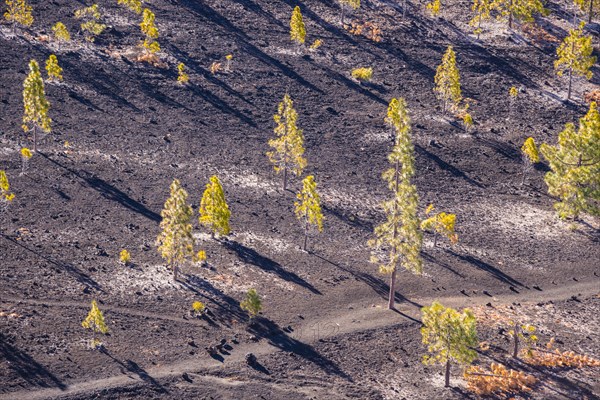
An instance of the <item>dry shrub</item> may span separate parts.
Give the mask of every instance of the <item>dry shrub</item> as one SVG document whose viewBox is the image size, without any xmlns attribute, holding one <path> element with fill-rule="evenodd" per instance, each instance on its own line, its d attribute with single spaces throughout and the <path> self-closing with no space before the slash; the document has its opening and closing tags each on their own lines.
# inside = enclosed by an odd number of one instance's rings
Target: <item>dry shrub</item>
<svg viewBox="0 0 600 400">
<path fill-rule="evenodd" d="M 522 29 L 526 36 L 532 40 L 536 43 L 558 43 L 559 39 L 538 25 L 534 23 L 528 23 L 523 25 Z"/>
<path fill-rule="evenodd" d="M 509 369 L 500 364 L 492 363 L 489 370 L 479 366 L 472 366 L 467 369 L 464 374 L 468 390 L 480 396 L 484 396 L 504 394 L 513 394 L 531 392 L 533 386 L 537 381 L 535 377 L 520 371 Z"/>
<path fill-rule="evenodd" d="M 573 368 L 596 367 L 600 367 L 600 360 L 594 358 L 586 355 L 576 353 L 572 351 L 561 351 L 557 349 L 553 349 L 554 339 L 551 339 L 546 346 L 547 349 L 532 348 L 526 362 L 533 365 L 548 367 L 568 367 Z"/>
<path fill-rule="evenodd" d="M 146 52 L 142 52 L 142 53 L 137 55 L 135 59 L 136 62 L 146 62 L 157 68 L 167 68 L 167 67 L 166 63 L 161 60 L 155 53 Z"/>
<path fill-rule="evenodd" d="M 584 94 L 584 98 L 587 103 L 596 102 L 596 103 L 600 103 L 600 89 L 597 89 L 590 92 L 588 92 Z"/>
<path fill-rule="evenodd" d="M 357 36 L 361 35 L 372 41 L 377 42 L 381 42 L 382 38 L 382 31 L 379 26 L 375 23 L 371 22 L 366 22 L 352 21 L 350 25 L 346 25 L 345 28 L 352 34 Z"/>
</svg>

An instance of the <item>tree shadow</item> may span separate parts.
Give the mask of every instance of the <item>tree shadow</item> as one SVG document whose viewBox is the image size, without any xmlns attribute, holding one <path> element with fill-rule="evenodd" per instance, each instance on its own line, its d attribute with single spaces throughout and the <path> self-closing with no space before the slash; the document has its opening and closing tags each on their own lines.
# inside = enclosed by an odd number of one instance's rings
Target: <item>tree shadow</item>
<svg viewBox="0 0 600 400">
<path fill-rule="evenodd" d="M 482 260 L 471 255 L 465 255 L 459 254 L 450 249 L 445 252 L 480 269 L 487 272 L 497 279 L 507 284 L 514 286 L 518 286 L 524 288 L 529 288 L 523 284 L 519 281 L 515 279 L 488 263 Z"/>
<path fill-rule="evenodd" d="M 427 150 L 423 147 L 415 143 L 415 148 L 420 154 L 424 155 L 436 163 L 442 170 L 450 172 L 454 176 L 464 179 L 468 183 L 479 188 L 485 188 L 485 186 L 474 180 L 467 175 L 462 171 L 441 159 L 440 157 Z"/>
<path fill-rule="evenodd" d="M 86 287 L 94 289 L 98 291 L 103 291 L 100 285 L 88 275 L 84 273 L 74 265 L 61 261 L 55 260 L 39 252 L 8 236 L 1 232 L 0 234 L 3 238 L 40 258 L 72 276 L 80 283 L 86 286 Z"/>
<path fill-rule="evenodd" d="M 124 362 L 121 361 L 112 356 L 106 348 L 102 347 L 99 351 L 106 355 L 119 365 L 120 365 L 122 373 L 130 372 L 136 375 L 144 382 L 156 388 L 159 393 L 168 393 L 168 390 L 162 385 L 154 378 L 144 369 L 135 362 L 129 359 Z"/>
<path fill-rule="evenodd" d="M 258 317 L 250 322 L 247 331 L 251 333 L 259 338 L 266 339 L 269 344 L 283 351 L 293 353 L 314 364 L 330 375 L 336 375 L 352 383 L 352 378 L 348 375 L 335 363 L 322 355 L 311 346 L 296 339 L 291 337 L 278 326 L 275 322 L 263 317 Z"/>
<path fill-rule="evenodd" d="M 349 215 L 345 213 L 339 209 L 335 207 L 322 204 L 322 209 L 326 212 L 334 216 L 349 225 L 360 229 L 370 233 L 373 232 L 374 227 L 373 223 L 360 218 L 354 215 Z"/>
<path fill-rule="evenodd" d="M 133 199 L 119 189 L 103 180 L 85 171 L 77 171 L 70 168 L 49 157 L 49 156 L 41 152 L 37 152 L 43 157 L 57 166 L 64 169 L 83 181 L 85 187 L 89 187 L 97 191 L 106 199 L 117 202 L 126 208 L 139 214 L 155 222 L 160 222 L 162 218 L 158 214 L 151 210 L 141 203 Z"/>
<path fill-rule="evenodd" d="M 52 373 L 45 367 L 39 363 L 29 355 L 8 343 L 8 339 L 4 334 L 0 333 L 0 358 L 5 360 L 9 370 L 14 371 L 18 376 L 29 384 L 38 387 L 66 389 L 67 385 Z"/>
<path fill-rule="evenodd" d="M 286 281 L 294 283 L 309 290 L 315 294 L 321 294 L 321 292 L 308 282 L 296 274 L 285 270 L 280 264 L 266 257 L 261 255 L 253 249 L 249 248 L 238 242 L 228 240 L 224 240 L 223 243 L 225 247 L 236 252 L 237 255 L 243 262 L 257 266 L 264 271 L 276 274 L 280 278 Z"/>
<path fill-rule="evenodd" d="M 454 269 L 448 264 L 439 260 L 430 254 L 424 251 L 421 252 L 422 256 L 425 261 L 435 264 L 441 267 L 462 278 L 465 278 L 465 275 L 462 274 Z"/>
</svg>

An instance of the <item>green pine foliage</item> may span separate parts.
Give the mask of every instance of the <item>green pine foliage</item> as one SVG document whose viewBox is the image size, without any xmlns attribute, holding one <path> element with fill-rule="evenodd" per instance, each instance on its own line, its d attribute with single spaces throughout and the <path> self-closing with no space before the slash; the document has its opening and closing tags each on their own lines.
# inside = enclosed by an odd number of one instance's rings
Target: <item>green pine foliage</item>
<svg viewBox="0 0 600 400">
<path fill-rule="evenodd" d="M 297 195 L 298 200 L 295 204 L 295 210 L 298 220 L 304 223 L 305 232 L 303 246 L 303 250 L 307 250 L 307 242 L 310 226 L 315 226 L 321 233 L 323 229 L 323 216 L 320 204 L 320 197 L 317 191 L 317 185 L 312 175 L 308 175 L 303 181 L 303 188 Z"/>
<path fill-rule="evenodd" d="M 468 25 L 475 27 L 474 32 L 477 36 L 478 40 L 483 31 L 481 26 L 483 21 L 488 21 L 491 17 L 491 13 L 493 0 L 473 0 L 472 8 L 471 8 L 475 15 L 470 21 Z"/>
<path fill-rule="evenodd" d="M 587 13 L 587 22 L 588 24 L 592 23 L 593 18 L 600 13 L 600 0 L 574 0 L 574 3 L 583 11 Z"/>
<path fill-rule="evenodd" d="M 9 22 L 13 24 L 13 34 L 15 34 L 16 26 L 17 24 L 25 27 L 29 27 L 33 24 L 32 7 L 24 0 L 6 0 L 7 10 L 4 14 L 5 19 Z"/>
<path fill-rule="evenodd" d="M 240 304 L 240 308 L 245 311 L 249 314 L 250 318 L 254 318 L 262 309 L 262 301 L 255 288 L 251 288 L 247 293 L 245 298 Z"/>
<path fill-rule="evenodd" d="M 301 12 L 300 7 L 296 6 L 293 11 L 290 22 L 290 34 L 291 40 L 295 42 L 300 45 L 305 43 L 306 31 L 305 26 Z"/>
<path fill-rule="evenodd" d="M 279 105 L 277 114 L 273 115 L 276 126 L 274 130 L 276 138 L 269 140 L 268 145 L 274 149 L 266 153 L 273 166 L 276 173 L 283 173 L 283 189 L 287 190 L 288 173 L 292 173 L 297 176 L 301 176 L 302 172 L 308 163 L 304 157 L 304 139 L 302 130 L 296 126 L 298 115 L 293 106 L 293 102 L 290 96 L 286 93 L 282 101 Z"/>
<path fill-rule="evenodd" d="M 495 12 L 498 19 L 507 20 L 509 28 L 512 29 L 515 21 L 518 22 L 533 22 L 535 14 L 547 15 L 549 11 L 544 6 L 544 2 L 541 0 L 493 0 L 491 7 Z"/>
<path fill-rule="evenodd" d="M 52 121 L 48 115 L 50 105 L 46 98 L 44 84 L 37 61 L 31 60 L 29 64 L 30 71 L 24 82 L 23 98 L 24 108 L 23 123 L 22 127 L 25 132 L 33 131 L 33 140 L 34 144 L 33 151 L 37 153 L 37 147 L 38 131 L 40 130 L 47 133 L 51 132 L 51 125 Z"/>
<path fill-rule="evenodd" d="M 117 0 L 117 3 L 126 7 L 137 14 L 140 14 L 142 11 L 142 1 L 140 0 Z"/>
<path fill-rule="evenodd" d="M 231 213 L 227 204 L 222 186 L 217 176 L 212 176 L 209 183 L 207 184 L 200 203 L 199 214 L 200 212 L 199 223 L 210 230 L 213 237 L 217 234 L 223 236 L 229 235 L 230 231 L 229 221 Z"/>
<path fill-rule="evenodd" d="M 437 93 L 437 97 L 443 102 L 443 112 L 446 112 L 449 104 L 453 110 L 457 110 L 462 100 L 462 96 L 459 71 L 456 65 L 456 55 L 452 46 L 449 46 L 442 59 L 441 63 L 437 68 L 436 74 L 434 79 L 435 83 L 435 87 L 434 91 Z"/>
<path fill-rule="evenodd" d="M 65 25 L 61 22 L 57 22 L 52 28 L 53 36 L 54 40 L 58 43 L 58 49 L 60 50 L 61 43 L 66 42 L 70 42 L 71 38 L 70 34 Z"/>
<path fill-rule="evenodd" d="M 15 198 L 15 194 L 10 192 L 10 184 L 5 171 L 0 169 L 0 208 L 5 211 L 9 203 Z"/>
<path fill-rule="evenodd" d="M 157 238 L 156 245 L 161 256 L 173 271 L 175 280 L 178 280 L 178 273 L 180 265 L 187 259 L 193 257 L 194 249 L 194 239 L 192 233 L 192 228 L 191 221 L 193 214 L 192 208 L 187 203 L 188 194 L 181 186 L 179 180 L 175 179 L 170 187 L 170 196 L 167 200 L 161 213 L 162 220 L 160 224 L 161 232 Z"/>
<path fill-rule="evenodd" d="M 93 332 L 94 338 L 92 341 L 92 348 L 96 348 L 101 344 L 96 336 L 99 333 L 104 334 L 108 334 L 109 330 L 106 325 L 104 317 L 95 300 L 93 300 L 91 304 L 91 309 L 86 317 L 81 324 L 83 328 L 91 330 Z"/>
<path fill-rule="evenodd" d="M 546 174 L 545 179 L 550 194 L 557 197 L 560 201 L 554 204 L 560 218 L 577 218 L 581 213 L 585 213 L 596 216 L 600 216 L 600 116 L 595 101 L 590 106 L 588 113 L 580 120 L 578 130 L 573 123 L 566 124 L 565 129 L 559 133 L 557 145 L 541 144 L 540 149 L 541 153 L 548 162 L 551 170 Z"/>
<path fill-rule="evenodd" d="M 83 21 L 80 25 L 80 29 L 84 32 L 84 36 L 86 40 L 90 42 L 94 42 L 96 37 L 100 35 L 106 28 L 106 25 L 99 22 L 102 16 L 99 6 L 96 4 L 92 5 L 75 11 L 75 18 Z"/>
<path fill-rule="evenodd" d="M 353 9 L 354 10 L 358 10 L 356 9 L 360 8 L 361 2 L 360 0 L 339 0 L 340 4 L 341 12 L 341 22 L 343 26 L 345 23 L 345 6 L 347 6 Z"/>
<path fill-rule="evenodd" d="M 153 12 L 146 8 L 143 11 L 143 19 L 140 24 L 140 28 L 145 37 L 142 46 L 150 53 L 155 53 L 160 51 L 160 45 L 156 40 L 159 36 L 158 30 L 155 24 L 155 16 Z"/>
<path fill-rule="evenodd" d="M 59 66 L 58 61 L 56 55 L 51 54 L 46 62 L 46 69 L 48 77 L 48 80 L 53 81 L 62 81 L 63 79 L 62 73 L 63 71 L 61 67 Z"/>
<path fill-rule="evenodd" d="M 371 257 L 371 262 L 378 265 L 380 272 L 391 275 L 388 308 L 393 309 L 394 305 L 396 277 L 397 270 L 401 266 L 416 274 L 420 274 L 422 270 L 422 259 L 420 255 L 423 239 L 419 219 L 417 215 L 418 201 L 417 191 L 411 180 L 415 173 L 414 147 L 411 140 L 410 133 L 411 128 L 406 101 L 402 99 L 392 99 L 389 105 L 386 120 L 395 132 L 395 140 L 393 148 L 387 159 L 393 167 L 384 172 L 382 176 L 392 193 L 392 199 L 383 203 L 382 207 L 386 217 L 386 221 L 376 227 L 374 232 L 375 238 L 367 243 L 372 250 Z"/>
<path fill-rule="evenodd" d="M 437 301 L 430 306 L 422 308 L 422 342 L 426 345 L 429 354 L 424 356 L 423 363 L 428 365 L 433 364 L 440 364 L 445 365 L 445 386 L 448 387 L 450 382 L 450 371 L 451 363 L 463 365 L 469 365 L 476 359 L 477 355 L 476 349 L 478 345 L 476 326 L 476 319 L 471 310 L 467 309 L 460 312 L 449 307 L 445 307 Z"/>
</svg>

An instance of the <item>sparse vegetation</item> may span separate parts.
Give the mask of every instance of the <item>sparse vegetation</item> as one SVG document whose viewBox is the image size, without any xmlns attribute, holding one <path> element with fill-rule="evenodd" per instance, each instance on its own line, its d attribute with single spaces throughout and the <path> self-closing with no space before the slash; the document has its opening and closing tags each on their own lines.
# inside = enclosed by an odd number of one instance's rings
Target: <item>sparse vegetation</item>
<svg viewBox="0 0 600 400">
<path fill-rule="evenodd" d="M 373 69 L 370 67 L 367 68 L 363 67 L 361 68 L 357 68 L 352 70 L 352 77 L 356 79 L 361 82 L 367 82 L 371 80 L 373 72 Z"/>
<path fill-rule="evenodd" d="M 209 183 L 207 184 L 200 203 L 199 214 L 200 212 L 199 223 L 209 229 L 214 238 L 216 234 L 222 236 L 227 236 L 230 232 L 229 220 L 231 213 L 227 204 L 222 186 L 217 176 L 212 176 Z"/>
<path fill-rule="evenodd" d="M 465 371 L 464 376 L 467 382 L 467 389 L 479 396 L 508 395 L 513 395 L 521 393 L 528 393 L 533 391 L 533 387 L 537 383 L 537 379 L 533 376 L 517 370 L 509 369 L 498 363 L 491 363 L 489 370 L 479 366 L 469 366 Z"/>
<path fill-rule="evenodd" d="M 429 11 L 433 17 L 437 17 L 440 15 L 441 9 L 441 1 L 439 0 L 432 0 L 432 1 L 426 4 L 426 7 Z"/>
<path fill-rule="evenodd" d="M 30 160 L 32 158 L 33 154 L 29 148 L 23 147 L 20 151 L 22 163 L 22 174 L 25 174 Z"/>
<path fill-rule="evenodd" d="M 6 0 L 7 10 L 4 14 L 5 19 L 10 23 L 12 23 L 13 29 L 13 35 L 17 34 L 16 33 L 16 26 L 20 25 L 24 27 L 29 27 L 33 24 L 32 7 L 24 0 Z"/>
<path fill-rule="evenodd" d="M 474 32 L 477 36 L 478 40 L 483 31 L 481 26 L 482 22 L 490 19 L 491 17 L 490 13 L 492 9 L 492 0 L 473 0 L 472 8 L 471 8 L 475 15 L 468 24 L 475 27 Z"/>
<path fill-rule="evenodd" d="M 462 100 L 462 96 L 459 71 L 456 65 L 456 56 L 452 46 L 449 46 L 442 59 L 441 63 L 437 68 L 435 78 L 435 88 L 434 90 L 437 94 L 438 98 L 442 101 L 444 114 L 447 110 L 449 104 L 453 110 L 457 110 Z"/>
<path fill-rule="evenodd" d="M 521 148 L 521 152 L 523 163 L 523 176 L 521 184 L 524 184 L 527 174 L 532 169 L 534 164 L 540 162 L 540 159 L 538 149 L 534 139 L 531 136 L 524 141 L 524 143 Z"/>
<path fill-rule="evenodd" d="M 301 12 L 300 7 L 296 6 L 293 11 L 290 22 L 290 39 L 300 45 L 305 43 L 306 31 L 305 26 Z"/>
<path fill-rule="evenodd" d="M 307 242 L 309 231 L 311 225 L 315 226 L 320 233 L 323 229 L 322 223 L 323 219 L 320 203 L 320 197 L 317 191 L 317 186 L 313 176 L 309 174 L 303 181 L 303 188 L 297 195 L 298 200 L 295 204 L 295 210 L 298 220 L 304 223 L 304 235 L 303 250 L 307 250 Z"/>
<path fill-rule="evenodd" d="M 514 22 L 533 22 L 535 14 L 547 15 L 549 11 L 545 9 L 544 4 L 541 0 L 493 0 L 491 7 L 496 13 L 498 19 L 507 20 L 509 29 L 513 29 Z"/>
<path fill-rule="evenodd" d="M 65 25 L 61 22 L 57 22 L 52 28 L 53 36 L 54 34 L 54 39 L 58 44 L 58 48 L 60 51 L 61 43 L 65 43 L 70 41 L 71 40 L 71 36 Z"/>
<path fill-rule="evenodd" d="M 100 35 L 106 28 L 106 25 L 99 22 L 102 16 L 98 4 L 94 4 L 92 5 L 75 11 L 75 18 L 83 21 L 80 25 L 80 29 L 84 32 L 84 36 L 86 40 L 90 42 L 94 42 L 96 37 Z"/>
<path fill-rule="evenodd" d="M 341 14 L 341 22 L 343 26 L 345 23 L 345 6 L 347 6 L 353 9 L 353 10 L 357 10 L 360 6 L 360 0 L 337 0 L 340 2 Z"/>
<path fill-rule="evenodd" d="M 434 247 L 437 246 L 437 239 L 438 235 L 444 236 L 449 240 L 451 244 L 456 244 L 458 241 L 458 236 L 455 231 L 456 216 L 457 215 L 443 212 L 438 212 L 422 221 L 420 226 L 423 231 L 432 231 L 434 235 Z M 429 216 L 435 209 L 432 203 L 426 210 L 425 215 Z"/>
<path fill-rule="evenodd" d="M 195 316 L 200 316 L 204 314 L 206 310 L 206 308 L 205 304 L 199 301 L 194 301 L 192 304 L 192 311 Z"/>
<path fill-rule="evenodd" d="M 249 314 L 250 318 L 256 317 L 262 309 L 262 301 L 256 290 L 257 289 L 252 288 L 248 290 L 248 291 L 244 300 L 240 304 L 240 308 L 245 311 Z"/>
<path fill-rule="evenodd" d="M 61 67 L 59 66 L 58 61 L 56 55 L 51 54 L 46 62 L 46 69 L 49 81 L 62 81 L 63 79 L 62 73 L 63 71 Z"/>
<path fill-rule="evenodd" d="M 51 131 L 51 125 L 52 121 L 48 115 L 50 105 L 46 98 L 44 84 L 37 61 L 31 60 L 29 64 L 29 74 L 24 82 L 23 99 L 24 108 L 23 123 L 22 127 L 25 132 L 33 131 L 33 153 L 37 152 L 38 131 L 42 131 L 48 133 Z"/>
<path fill-rule="evenodd" d="M 158 30 L 155 24 L 155 16 L 153 12 L 146 7 L 143 11 L 143 19 L 140 25 L 141 32 L 144 34 L 145 38 L 142 44 L 143 48 L 148 52 L 153 54 L 159 52 L 161 48 L 159 44 L 156 40 L 159 36 Z"/>
<path fill-rule="evenodd" d="M 97 337 L 97 334 L 108 334 L 109 330 L 105 322 L 103 314 L 97 305 L 96 300 L 93 300 L 91 304 L 91 309 L 86 317 L 81 324 L 85 329 L 90 329 L 93 333 L 93 338 L 91 342 L 90 347 L 93 349 L 103 346 L 103 345 Z"/>
<path fill-rule="evenodd" d="M 7 177 L 5 170 L 0 170 L 0 204 L 4 212 L 8 205 L 14 198 L 15 194 L 10 192 L 10 184 Z"/>
<path fill-rule="evenodd" d="M 189 82 L 189 76 L 185 71 L 185 66 L 183 63 L 179 63 L 177 67 L 178 71 L 178 76 L 177 80 L 179 84 L 184 85 L 188 84 Z"/>
<path fill-rule="evenodd" d="M 124 249 L 122 249 L 119 254 L 119 261 L 123 264 L 127 266 L 130 262 L 131 258 L 131 256 L 128 250 Z"/>
<path fill-rule="evenodd" d="M 137 14 L 140 14 L 142 11 L 142 1 L 140 0 L 117 0 L 117 3 L 126 7 Z"/>
</svg>

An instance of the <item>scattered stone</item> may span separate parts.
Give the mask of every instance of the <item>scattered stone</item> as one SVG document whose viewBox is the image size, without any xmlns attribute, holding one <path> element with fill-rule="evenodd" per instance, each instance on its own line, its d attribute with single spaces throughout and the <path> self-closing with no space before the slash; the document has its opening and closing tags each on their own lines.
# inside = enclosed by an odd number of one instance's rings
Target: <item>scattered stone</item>
<svg viewBox="0 0 600 400">
<path fill-rule="evenodd" d="M 257 360 L 256 356 L 252 353 L 247 353 L 245 356 L 245 360 L 248 365 L 251 366 L 252 366 L 256 365 L 257 361 Z"/>
<path fill-rule="evenodd" d="M 534 284 L 533 288 L 539 291 L 541 291 L 543 290 L 539 287 L 541 286 L 535 285 Z"/>
</svg>

